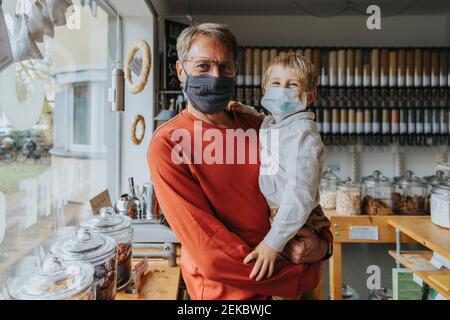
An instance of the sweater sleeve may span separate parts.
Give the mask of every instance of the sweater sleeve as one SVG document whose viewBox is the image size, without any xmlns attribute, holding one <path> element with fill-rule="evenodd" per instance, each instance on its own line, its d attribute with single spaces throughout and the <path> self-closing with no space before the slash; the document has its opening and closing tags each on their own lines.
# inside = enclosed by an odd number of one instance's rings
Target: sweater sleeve
<svg viewBox="0 0 450 320">
<path fill-rule="evenodd" d="M 244 264 L 243 260 L 247 254 L 251 252 L 251 248 L 235 234 L 227 229 L 225 225 L 216 217 L 201 187 L 186 164 L 174 164 L 171 160 L 172 147 L 166 138 L 160 136 L 153 138 L 148 150 L 148 161 L 156 195 L 162 210 L 173 231 L 183 246 L 183 250 L 187 250 L 197 265 L 202 274 L 208 279 L 260 294 L 285 296 L 289 297 L 298 295 L 306 284 L 301 281 L 303 277 L 307 277 L 307 283 L 316 277 L 317 266 L 313 265 L 294 264 L 286 261 L 277 261 L 275 274 L 271 278 L 258 281 L 249 278 L 254 263 Z"/>
</svg>

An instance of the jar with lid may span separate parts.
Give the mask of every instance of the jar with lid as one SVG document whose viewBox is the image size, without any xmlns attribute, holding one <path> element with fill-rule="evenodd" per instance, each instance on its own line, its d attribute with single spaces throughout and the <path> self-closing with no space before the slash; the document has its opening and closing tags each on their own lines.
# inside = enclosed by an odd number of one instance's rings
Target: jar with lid
<svg viewBox="0 0 450 320">
<path fill-rule="evenodd" d="M 433 185 L 444 183 L 446 182 L 446 178 L 445 173 L 444 171 L 439 170 L 433 175 L 424 177 L 423 179 L 427 184 L 427 194 L 425 199 L 426 203 L 426 212 L 428 216 L 430 213 L 430 205 L 431 191 L 433 187 Z"/>
<path fill-rule="evenodd" d="M 121 215 L 115 214 L 113 208 L 107 207 L 100 209 L 99 214 L 93 218 L 81 223 L 81 227 L 87 227 L 91 229 L 96 233 L 107 235 L 111 237 L 116 241 L 117 249 L 117 258 L 118 262 L 117 273 L 117 290 L 120 290 L 128 285 L 131 280 L 132 264 L 132 240 L 134 231 L 131 218 Z"/>
<path fill-rule="evenodd" d="M 361 211 L 361 185 L 355 182 L 349 177 L 344 181 L 338 184 L 336 200 L 336 211 L 338 214 L 349 215 L 359 215 Z"/>
<path fill-rule="evenodd" d="M 394 214 L 403 215 L 426 215 L 426 202 L 425 200 L 427 192 L 427 184 L 421 179 L 415 175 L 412 171 L 409 170 L 402 176 L 394 178 L 394 192 L 392 195 L 392 209 Z"/>
<path fill-rule="evenodd" d="M 369 215 L 388 215 L 392 214 L 392 200 L 393 186 L 392 182 L 379 171 L 375 170 L 373 173 L 373 175 L 363 178 L 363 198 L 362 213 Z"/>
<path fill-rule="evenodd" d="M 340 181 L 340 179 L 334 174 L 330 168 L 327 168 L 323 173 L 319 188 L 320 194 L 320 204 L 323 209 L 336 209 L 336 200 L 337 186 Z"/>
<path fill-rule="evenodd" d="M 78 261 L 90 263 L 94 266 L 95 270 L 94 279 L 96 286 L 96 300 L 114 300 L 116 294 L 117 282 L 117 255 L 116 242 L 112 237 L 96 233 L 88 228 L 83 227 L 76 231 L 75 237 L 64 238 L 56 242 L 51 248 L 53 254 L 61 257 L 66 261 Z"/>
<path fill-rule="evenodd" d="M 450 228 L 450 178 L 447 178 L 445 182 L 438 183 L 432 186 L 430 201 L 431 221 L 435 224 L 442 227 L 446 228 Z"/>
<path fill-rule="evenodd" d="M 40 272 L 31 275 L 27 274 L 23 276 L 11 279 L 7 282 L 7 291 L 9 296 L 15 300 L 96 300 L 96 291 L 94 279 L 94 268 L 91 264 L 73 261 L 66 261 L 56 256 L 49 254 L 44 261 Z"/>
</svg>

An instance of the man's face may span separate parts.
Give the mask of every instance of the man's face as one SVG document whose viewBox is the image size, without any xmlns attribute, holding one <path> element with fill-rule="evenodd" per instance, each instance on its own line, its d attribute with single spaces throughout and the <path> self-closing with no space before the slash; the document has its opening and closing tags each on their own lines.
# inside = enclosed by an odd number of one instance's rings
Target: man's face
<svg viewBox="0 0 450 320">
<path fill-rule="evenodd" d="M 193 40 L 185 59 L 184 65 L 187 73 L 191 72 L 196 65 L 190 61 L 198 61 L 203 59 L 215 62 L 212 66 L 208 74 L 217 77 L 222 75 L 227 72 L 226 68 L 228 63 L 234 63 L 234 59 L 233 54 L 230 49 L 225 46 L 224 44 L 217 40 L 203 35 L 198 35 Z M 183 83 L 186 75 L 183 69 L 183 61 L 178 60 L 176 64 L 177 72 L 179 80 Z M 218 69 L 222 67 L 222 71 Z"/>
</svg>

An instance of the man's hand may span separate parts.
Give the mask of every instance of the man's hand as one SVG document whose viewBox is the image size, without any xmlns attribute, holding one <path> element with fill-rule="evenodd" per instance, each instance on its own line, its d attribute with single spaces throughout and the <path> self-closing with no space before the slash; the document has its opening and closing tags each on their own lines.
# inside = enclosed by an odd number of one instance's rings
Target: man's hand
<svg viewBox="0 0 450 320">
<path fill-rule="evenodd" d="M 324 258 L 326 254 L 328 249 L 328 245 L 326 240 L 322 239 L 307 227 L 302 227 L 299 231 L 295 237 L 289 241 L 281 255 L 290 260 L 292 263 L 315 263 L 320 261 Z"/>
<path fill-rule="evenodd" d="M 263 241 L 251 252 L 251 253 L 247 255 L 243 262 L 246 264 L 255 259 L 256 261 L 249 278 L 254 279 L 256 276 L 256 281 L 260 281 L 267 273 L 267 278 L 270 278 L 273 274 L 275 262 L 279 253 L 273 249 Z"/>
</svg>

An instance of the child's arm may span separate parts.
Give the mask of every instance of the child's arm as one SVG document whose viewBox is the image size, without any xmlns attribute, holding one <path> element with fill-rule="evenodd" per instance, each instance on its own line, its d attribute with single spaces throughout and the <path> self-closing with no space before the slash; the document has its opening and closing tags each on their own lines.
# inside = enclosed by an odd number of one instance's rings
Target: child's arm
<svg viewBox="0 0 450 320">
<path fill-rule="evenodd" d="M 281 252 L 289 240 L 293 238 L 298 231 L 307 221 L 310 214 L 317 204 L 317 199 L 318 187 L 320 180 L 321 163 L 324 155 L 324 147 L 315 124 L 310 121 L 300 121 L 298 129 L 300 130 L 298 139 L 287 139 L 283 141 L 283 134 L 280 135 L 280 152 L 286 152 L 287 161 L 285 164 L 287 172 L 288 181 L 283 187 L 280 204 L 276 215 L 272 223 L 270 230 L 263 241 L 276 251 Z"/>
<path fill-rule="evenodd" d="M 257 111 L 254 107 L 248 106 L 236 101 L 230 101 L 227 107 L 227 110 L 230 111 L 234 111 L 240 113 L 245 113 L 252 114 L 258 117 L 263 118 L 266 116 L 264 114 Z"/>
</svg>

